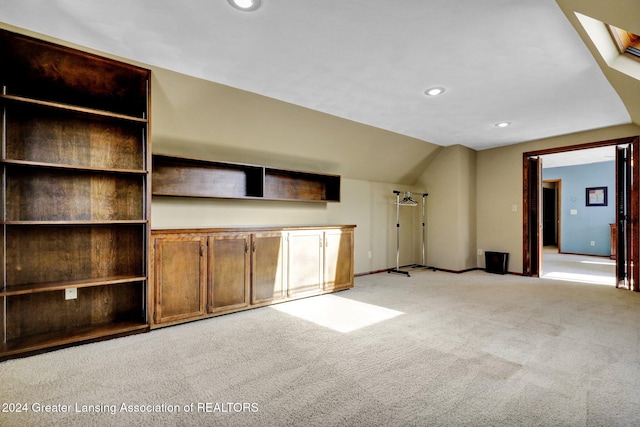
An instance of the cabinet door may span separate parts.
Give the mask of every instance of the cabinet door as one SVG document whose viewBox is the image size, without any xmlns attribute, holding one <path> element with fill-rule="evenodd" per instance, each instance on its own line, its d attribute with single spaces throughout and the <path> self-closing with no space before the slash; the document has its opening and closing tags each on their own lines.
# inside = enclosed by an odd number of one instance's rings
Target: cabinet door
<svg viewBox="0 0 640 427">
<path fill-rule="evenodd" d="M 242 308 L 248 306 L 249 300 L 250 259 L 249 254 L 250 234 L 221 234 L 209 237 L 209 258 L 210 271 L 209 312 L 214 313 Z"/>
<path fill-rule="evenodd" d="M 325 235 L 324 266 L 324 290 L 327 291 L 344 289 L 353 287 L 354 273 L 353 259 L 354 241 L 354 233 L 352 229 L 347 230 L 338 229 L 334 230 L 326 230 Z"/>
<path fill-rule="evenodd" d="M 205 247 L 207 238 L 199 236 L 175 236 L 154 238 L 155 278 L 155 323 L 164 323 L 199 316 L 205 314 L 206 268 Z"/>
<path fill-rule="evenodd" d="M 323 236 L 323 232 L 319 230 L 303 230 L 290 232 L 288 236 L 288 297 L 310 295 L 322 291 L 323 255 L 324 249 Z"/>
<path fill-rule="evenodd" d="M 253 234 L 252 239 L 252 280 L 251 303 L 256 304 L 265 303 L 282 299 L 286 297 L 285 263 L 286 255 L 283 234 L 282 232 L 266 232 Z"/>
</svg>

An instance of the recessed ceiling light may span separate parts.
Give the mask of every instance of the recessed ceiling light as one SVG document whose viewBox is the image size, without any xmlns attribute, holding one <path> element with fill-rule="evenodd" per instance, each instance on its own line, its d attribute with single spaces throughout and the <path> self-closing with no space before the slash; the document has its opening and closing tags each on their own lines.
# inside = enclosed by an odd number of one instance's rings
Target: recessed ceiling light
<svg viewBox="0 0 640 427">
<path fill-rule="evenodd" d="M 494 126 L 499 128 L 503 128 L 507 127 L 511 125 L 511 122 L 497 122 L 499 123 L 495 123 Z"/>
<path fill-rule="evenodd" d="M 429 96 L 436 96 L 441 94 L 445 92 L 445 88 L 441 87 L 433 87 L 428 89 L 427 88 L 424 93 Z"/>
<path fill-rule="evenodd" d="M 244 11 L 251 11 L 255 10 L 259 8 L 261 4 L 261 0 L 228 0 L 229 4 L 235 8 Z"/>
</svg>

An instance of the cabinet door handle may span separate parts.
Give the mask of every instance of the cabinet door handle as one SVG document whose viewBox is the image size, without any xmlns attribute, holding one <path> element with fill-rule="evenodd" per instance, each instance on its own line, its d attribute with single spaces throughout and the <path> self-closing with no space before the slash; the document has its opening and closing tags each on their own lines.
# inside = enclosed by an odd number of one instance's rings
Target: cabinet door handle
<svg viewBox="0 0 640 427">
<path fill-rule="evenodd" d="M 245 242 L 245 253 L 248 253 L 249 249 L 249 245 L 248 242 Z"/>
<path fill-rule="evenodd" d="M 256 241 L 252 242 L 252 252 L 254 252 L 255 254 L 256 250 L 256 242 L 254 242 Z"/>
</svg>

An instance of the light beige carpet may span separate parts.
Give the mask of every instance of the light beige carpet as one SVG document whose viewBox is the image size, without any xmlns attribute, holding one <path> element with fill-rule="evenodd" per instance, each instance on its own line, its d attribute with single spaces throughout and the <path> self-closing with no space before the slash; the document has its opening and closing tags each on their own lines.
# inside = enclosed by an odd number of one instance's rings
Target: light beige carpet
<svg viewBox="0 0 640 427">
<path fill-rule="evenodd" d="M 602 257 L 582 255 L 558 253 L 557 248 L 551 247 L 545 247 L 543 257 L 542 277 L 545 278 L 570 281 L 580 281 L 586 284 L 605 285 L 615 286 L 616 282 L 616 261 L 607 257 Z"/>
<path fill-rule="evenodd" d="M 640 294 L 605 286 L 583 285 L 559 281 L 495 275 L 479 271 L 459 275 L 428 271 L 413 271 L 411 278 L 384 273 L 356 278 L 356 288 L 347 291 L 158 330 L 147 333 L 0 363 L 0 401 L 8 411 L 10 404 L 23 404 L 27 412 L 0 412 L 0 426 L 109 425 L 324 426 L 594 426 L 638 425 L 640 413 Z M 71 413 L 49 412 L 67 408 Z"/>
</svg>

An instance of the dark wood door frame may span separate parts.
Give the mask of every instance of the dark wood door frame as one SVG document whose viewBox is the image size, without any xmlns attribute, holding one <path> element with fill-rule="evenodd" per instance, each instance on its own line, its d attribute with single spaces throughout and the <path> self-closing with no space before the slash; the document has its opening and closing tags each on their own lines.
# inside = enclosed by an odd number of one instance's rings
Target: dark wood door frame
<svg viewBox="0 0 640 427">
<path fill-rule="evenodd" d="M 632 241 L 629 253 L 629 258 L 631 263 L 630 288 L 635 291 L 640 291 L 640 269 L 638 263 L 640 252 L 640 239 L 638 239 L 640 227 L 640 172 L 640 137 L 636 136 L 611 140 L 538 150 L 523 153 L 523 275 L 528 276 L 539 276 L 539 270 L 535 264 L 540 257 L 540 247 L 536 236 L 531 240 L 532 228 L 531 209 L 533 209 L 534 220 L 539 208 L 539 204 L 532 200 L 530 176 L 530 159 L 544 155 L 601 147 L 629 144 L 632 146 L 632 164 L 636 165 L 632 170 L 631 185 L 632 189 L 630 197 L 631 203 L 629 224 Z"/>
</svg>

